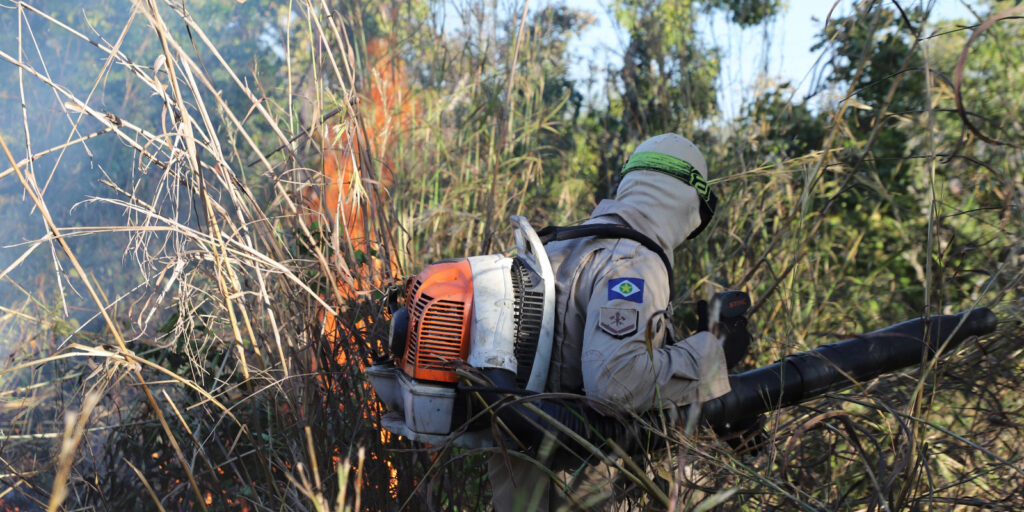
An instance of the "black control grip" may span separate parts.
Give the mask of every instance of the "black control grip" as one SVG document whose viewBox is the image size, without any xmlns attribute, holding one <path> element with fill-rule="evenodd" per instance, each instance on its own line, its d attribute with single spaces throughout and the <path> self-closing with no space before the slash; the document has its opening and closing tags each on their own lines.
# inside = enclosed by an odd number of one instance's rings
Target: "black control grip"
<svg viewBox="0 0 1024 512">
<path fill-rule="evenodd" d="M 751 300 L 748 293 L 738 290 L 728 290 L 715 294 L 713 300 L 719 304 L 719 322 L 727 322 L 728 320 L 744 316 L 751 307 Z"/>
</svg>

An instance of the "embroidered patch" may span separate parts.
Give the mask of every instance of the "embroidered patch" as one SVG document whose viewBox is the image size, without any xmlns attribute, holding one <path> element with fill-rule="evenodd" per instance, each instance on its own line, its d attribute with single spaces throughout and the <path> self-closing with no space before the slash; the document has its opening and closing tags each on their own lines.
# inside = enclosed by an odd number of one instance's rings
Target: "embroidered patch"
<svg viewBox="0 0 1024 512">
<path fill-rule="evenodd" d="M 639 313 L 637 309 L 629 308 L 601 307 L 599 323 L 599 327 L 610 335 L 621 338 L 636 333 L 638 326 L 638 319 Z"/>
<path fill-rule="evenodd" d="M 643 303 L 644 282 L 643 279 L 635 278 L 615 278 L 609 280 L 608 287 L 608 300 L 621 299 L 627 300 L 638 303 Z"/>
</svg>

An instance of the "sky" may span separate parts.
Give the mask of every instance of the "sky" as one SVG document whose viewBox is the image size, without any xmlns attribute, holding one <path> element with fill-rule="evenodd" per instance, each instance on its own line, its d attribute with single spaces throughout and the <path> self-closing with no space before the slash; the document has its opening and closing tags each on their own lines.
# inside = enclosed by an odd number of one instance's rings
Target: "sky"
<svg viewBox="0 0 1024 512">
<path fill-rule="evenodd" d="M 723 113 L 728 117 L 736 116 L 743 102 L 753 97 L 761 71 L 766 69 L 768 77 L 777 81 L 788 81 L 799 90 L 796 100 L 806 94 L 811 78 L 810 73 L 821 52 L 810 52 L 817 34 L 821 32 L 834 2 L 829 0 L 783 0 L 786 5 L 778 17 L 767 25 L 744 30 L 728 22 L 725 13 L 702 18 L 697 29 L 707 45 L 718 47 L 722 52 L 719 98 Z M 627 39 L 617 31 L 606 6 L 609 0 L 567 0 L 566 5 L 592 12 L 596 17 L 595 24 L 572 40 L 569 50 L 586 59 L 592 58 L 597 62 L 621 66 L 621 53 Z M 960 0 L 935 0 L 931 19 L 971 18 L 970 12 Z M 578 64 L 572 68 L 573 78 L 580 79 L 591 77 L 593 73 L 587 66 Z M 833 17 L 848 14 L 852 10 L 853 0 L 840 0 Z M 920 5 L 920 1 L 909 0 L 901 3 L 905 8 Z"/>
</svg>

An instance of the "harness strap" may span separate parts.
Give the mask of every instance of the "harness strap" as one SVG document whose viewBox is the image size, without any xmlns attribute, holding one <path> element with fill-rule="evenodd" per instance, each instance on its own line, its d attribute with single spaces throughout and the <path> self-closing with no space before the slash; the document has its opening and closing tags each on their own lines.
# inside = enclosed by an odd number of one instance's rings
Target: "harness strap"
<svg viewBox="0 0 1024 512">
<path fill-rule="evenodd" d="M 672 267 L 667 255 L 660 245 L 649 237 L 630 227 L 624 225 L 605 223 L 599 224 L 587 224 L 575 226 L 547 226 L 536 233 L 544 244 L 555 241 L 560 241 L 586 237 L 609 238 L 622 238 L 636 241 L 659 256 L 666 269 L 669 281 L 670 302 L 674 296 L 672 284 Z"/>
</svg>

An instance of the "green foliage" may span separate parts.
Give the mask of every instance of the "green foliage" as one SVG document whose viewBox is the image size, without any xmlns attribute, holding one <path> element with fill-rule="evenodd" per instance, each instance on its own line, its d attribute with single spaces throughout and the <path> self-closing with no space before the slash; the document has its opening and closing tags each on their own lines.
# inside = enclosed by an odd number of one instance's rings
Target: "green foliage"
<svg viewBox="0 0 1024 512">
<path fill-rule="evenodd" d="M 672 496 L 679 508 L 850 510 L 1021 506 L 1021 390 L 1022 210 L 1022 155 L 1016 146 L 991 144 L 964 127 L 950 80 L 970 31 L 942 31 L 919 9 L 868 1 L 829 23 L 819 42 L 829 56 L 811 100 L 795 102 L 787 84 L 765 90 L 731 122 L 717 117 L 718 55 L 694 29 L 709 9 L 727 10 L 737 25 L 757 25 L 777 13 L 779 1 L 620 0 L 609 3 L 626 41 L 621 68 L 611 69 L 601 97 L 587 97 L 570 76 L 569 40 L 594 20 L 568 3 L 513 5 L 502 2 L 337 2 L 332 4 L 250 1 L 158 4 L 163 30 L 146 4 L 46 2 L 46 12 L 86 35 L 99 48 L 27 9 L 25 16 L 46 53 L 18 52 L 18 10 L 4 9 L 0 49 L 17 60 L 0 79 L 0 134 L 15 151 L 36 153 L 64 143 L 79 113 L 62 105 L 77 98 L 96 109 L 76 129 L 83 134 L 103 128 L 108 114 L 141 130 L 104 134 L 33 164 L 37 182 L 59 170 L 43 198 L 72 246 L 69 254 L 43 240 L 41 261 L 14 265 L 23 249 L 3 248 L 0 273 L 13 264 L 19 299 L 0 302 L 0 339 L 18 340 L 0 372 L 1 481 L 44 503 L 59 486 L 60 450 L 69 448 L 66 508 L 154 509 L 153 495 L 168 509 L 254 509 L 484 509 L 489 499 L 483 467 L 488 454 L 416 445 L 379 431 L 383 408 L 366 384 L 362 369 L 384 353 L 390 300 L 408 275 L 437 259 L 509 250 L 508 216 L 523 213 L 537 225 L 577 223 L 615 190 L 618 170 L 637 142 L 654 133 L 677 130 L 703 147 L 721 205 L 709 231 L 676 253 L 677 318 L 687 317 L 687 304 L 728 286 L 753 294 L 757 342 L 747 367 L 768 364 L 789 353 L 921 315 L 988 305 L 1002 318 L 998 335 L 970 343 L 943 362 L 877 380 L 770 417 L 771 448 L 764 457 L 739 456 L 706 434 L 685 435 L 676 425 L 654 430 L 669 452 L 652 458 L 630 499 L 653 509 L 658 495 Z M 382 191 L 366 165 L 359 182 L 383 200 L 357 199 L 378 245 L 349 245 L 341 224 L 302 210 L 306 187 L 324 189 L 321 116 L 338 108 L 329 122 L 356 135 L 373 117 L 353 106 L 369 102 L 374 60 L 366 49 L 375 38 L 387 39 L 390 58 L 410 71 L 402 105 L 412 113 L 388 150 L 370 144 L 358 161 L 391 164 L 395 183 Z M 1020 145 L 1024 67 L 1020 21 L 1004 20 L 970 46 L 960 93 L 970 120 L 989 136 Z M 34 240 L 49 229 L 27 198 L 33 189 L 0 169 L 0 214 L 19 219 L 4 244 Z M 28 121 L 22 119 L 19 69 L 43 67 L 71 94 L 56 101 L 50 86 L 26 90 Z M 77 219 L 69 206 L 100 177 L 111 182 L 88 190 L 105 214 Z M 710 498 L 680 476 L 683 466 L 697 468 L 720 493 Z M 61 288 L 36 277 L 54 258 L 66 269 Z M 156 70 L 163 40 L 182 49 Z M 84 322 L 101 308 L 112 316 L 112 325 Z M 98 301 L 84 290 L 83 277 L 100 282 Z M 73 413 L 89 416 L 76 445 Z M 122 54 L 106 62 L 123 29 Z M 70 268 L 77 253 L 88 276 Z M 400 271 L 380 263 L 394 255 Z M 985 4 L 995 12 L 1012 2 Z M 173 68 L 180 95 L 169 86 Z"/>
<path fill-rule="evenodd" d="M 798 157 L 821 147 L 826 134 L 825 120 L 813 112 L 806 103 L 792 103 L 793 92 L 786 83 L 778 89 L 767 91 L 746 107 L 741 115 L 737 132 L 733 136 L 733 147 L 743 149 L 742 153 L 733 157 L 740 161 L 742 168 L 759 165 L 767 161 L 778 162 Z"/>
<path fill-rule="evenodd" d="M 748 27 L 757 25 L 762 23 L 779 13 L 782 3 L 778 0 L 713 0 L 706 3 L 712 7 L 727 10 L 729 13 L 731 21 L 742 27 Z"/>
</svg>

